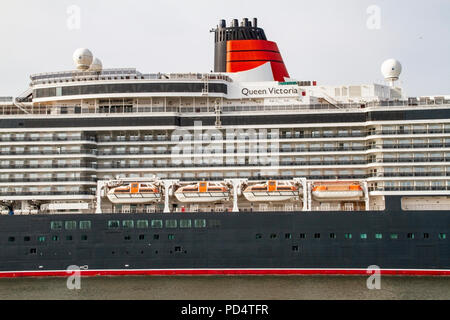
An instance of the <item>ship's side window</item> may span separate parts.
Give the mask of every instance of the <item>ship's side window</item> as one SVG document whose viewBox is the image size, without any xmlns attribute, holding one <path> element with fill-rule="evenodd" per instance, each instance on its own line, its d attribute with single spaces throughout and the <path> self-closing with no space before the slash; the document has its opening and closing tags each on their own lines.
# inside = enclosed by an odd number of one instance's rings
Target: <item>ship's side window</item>
<svg viewBox="0 0 450 320">
<path fill-rule="evenodd" d="M 168 219 L 170 220 L 165 220 L 165 224 L 166 228 L 176 228 L 177 226 L 177 220 L 173 219 Z"/>
<path fill-rule="evenodd" d="M 31 240 L 30 236 L 25 236 L 24 239 L 25 242 L 29 242 Z"/>
<path fill-rule="evenodd" d="M 292 251 L 297 252 L 299 251 L 299 247 L 296 245 L 294 246 L 292 246 Z"/>
<path fill-rule="evenodd" d="M 429 237 L 429 233 L 424 233 L 423 236 L 424 239 L 428 239 Z"/>
<path fill-rule="evenodd" d="M 306 234 L 304 233 L 300 233 L 300 239 L 306 239 Z"/>
<path fill-rule="evenodd" d="M 208 223 L 209 227 L 216 228 L 220 227 L 221 223 L 221 221 L 220 220 L 216 220 L 212 219 L 208 221 Z"/>
<path fill-rule="evenodd" d="M 62 221 L 51 221 L 50 226 L 51 224 L 51 229 L 54 230 L 61 230 L 63 225 Z"/>
<path fill-rule="evenodd" d="M 352 234 L 350 233 L 345 233 L 344 236 L 345 239 L 351 239 L 352 238 Z"/>
<path fill-rule="evenodd" d="M 38 242 L 45 242 L 45 236 L 39 236 L 38 238 Z"/>
<path fill-rule="evenodd" d="M 261 239 L 262 238 L 262 234 L 256 234 L 255 237 L 257 239 Z"/>
<path fill-rule="evenodd" d="M 446 239 L 446 234 L 444 233 L 439 233 L 439 237 L 438 235 L 439 239 L 444 240 Z"/>
<path fill-rule="evenodd" d="M 124 235 L 124 240 L 131 240 L 131 236 L 127 235 L 125 237 Z"/>
<path fill-rule="evenodd" d="M 365 233 L 361 233 L 360 236 L 361 239 L 367 239 L 367 234 Z"/>
<path fill-rule="evenodd" d="M 163 227 L 163 223 L 162 220 L 151 220 L 151 227 L 154 228 L 161 228 Z"/>
<path fill-rule="evenodd" d="M 118 220 L 109 220 L 108 223 L 108 228 L 112 229 L 116 229 L 119 228 L 120 224 Z"/>
<path fill-rule="evenodd" d="M 375 233 L 375 238 L 378 239 L 382 239 L 382 234 L 377 233 L 376 235 Z"/>
<path fill-rule="evenodd" d="M 144 240 L 145 239 L 145 235 L 141 234 L 139 236 L 139 240 Z"/>
<path fill-rule="evenodd" d="M 8 238 L 9 243 L 10 242 L 14 242 L 15 241 L 15 237 L 12 237 L 12 236 Z"/>
<path fill-rule="evenodd" d="M 81 238 L 81 240 L 86 241 L 88 238 L 88 236 L 86 235 L 82 235 Z"/>
<path fill-rule="evenodd" d="M 408 233 L 407 236 L 408 239 L 414 239 L 414 233 Z"/>
<path fill-rule="evenodd" d="M 141 229 L 148 228 L 148 220 L 137 220 L 136 225 L 137 228 Z"/>
<path fill-rule="evenodd" d="M 65 229 L 68 230 L 72 230 L 76 229 L 77 225 L 76 221 L 65 221 Z"/>
<path fill-rule="evenodd" d="M 72 241 L 73 239 L 74 238 L 70 235 L 67 235 L 66 238 L 67 241 Z"/>
<path fill-rule="evenodd" d="M 395 240 L 399 239 L 398 238 L 398 234 L 390 234 L 390 239 Z"/>
<path fill-rule="evenodd" d="M 292 237 L 293 236 L 289 233 L 286 233 L 285 235 L 285 239 L 291 239 Z"/>
<path fill-rule="evenodd" d="M 206 226 L 206 220 L 204 219 L 195 219 L 194 222 L 194 227 L 197 228 L 205 228 Z"/>
<path fill-rule="evenodd" d="M 91 229 L 91 221 L 80 221 L 79 224 L 79 228 L 83 230 Z"/>
<path fill-rule="evenodd" d="M 134 221 L 132 220 L 123 220 L 122 223 L 123 228 L 128 229 L 134 228 Z"/>
<path fill-rule="evenodd" d="M 181 219 L 180 222 L 180 228 L 191 228 L 191 220 L 189 219 Z"/>
<path fill-rule="evenodd" d="M 55 235 L 53 236 L 52 237 L 52 241 L 58 241 L 59 239 L 60 238 L 56 235 Z"/>
<path fill-rule="evenodd" d="M 30 254 L 36 254 L 37 253 L 37 249 L 35 248 L 31 248 L 30 250 Z"/>
<path fill-rule="evenodd" d="M 330 233 L 330 239 L 336 239 L 336 234 L 334 233 Z"/>
<path fill-rule="evenodd" d="M 154 234 L 153 237 L 154 240 L 159 240 L 159 234 Z"/>
<path fill-rule="evenodd" d="M 270 239 L 276 239 L 277 237 L 277 235 L 275 234 L 270 234 Z"/>
<path fill-rule="evenodd" d="M 315 239 L 320 239 L 320 233 L 315 233 L 314 236 Z"/>
<path fill-rule="evenodd" d="M 169 234 L 168 237 L 169 240 L 174 240 L 175 236 L 173 234 Z"/>
</svg>

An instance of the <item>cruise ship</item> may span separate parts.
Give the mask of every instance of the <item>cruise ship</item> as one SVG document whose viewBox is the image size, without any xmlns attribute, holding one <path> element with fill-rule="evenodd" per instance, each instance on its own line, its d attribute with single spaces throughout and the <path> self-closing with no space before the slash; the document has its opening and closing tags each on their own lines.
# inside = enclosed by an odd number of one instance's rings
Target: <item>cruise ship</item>
<svg viewBox="0 0 450 320">
<path fill-rule="evenodd" d="M 326 85 L 311 79 L 296 79 L 290 75 L 276 43 L 269 40 L 256 19 L 233 19 L 230 25 L 223 19 L 211 31 L 214 35 L 214 70 L 209 73 L 142 73 L 132 68 L 106 69 L 89 49 L 76 49 L 73 70 L 31 75 L 29 88 L 17 97 L 0 97 L 0 277 L 39 276 L 65 276 L 69 267 L 78 266 L 82 275 L 154 275 L 367 274 L 369 268 L 378 268 L 382 274 L 403 275 L 450 275 L 450 95 L 407 97 L 398 83 L 402 67 L 399 61 L 390 58 L 382 64 L 383 84 Z"/>
</svg>

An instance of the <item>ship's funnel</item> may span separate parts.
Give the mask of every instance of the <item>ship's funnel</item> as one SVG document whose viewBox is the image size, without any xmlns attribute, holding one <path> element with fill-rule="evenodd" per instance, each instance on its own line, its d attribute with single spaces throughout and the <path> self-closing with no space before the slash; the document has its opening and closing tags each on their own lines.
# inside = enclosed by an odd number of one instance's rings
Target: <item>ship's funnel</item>
<svg viewBox="0 0 450 320">
<path fill-rule="evenodd" d="M 215 35 L 215 51 L 214 72 L 238 72 L 250 70 L 258 67 L 266 63 L 270 63 L 273 75 L 273 79 L 277 81 L 284 81 L 289 75 L 285 66 L 276 42 L 268 41 L 262 28 L 257 27 L 258 23 L 256 18 L 253 18 L 253 24 L 248 18 L 244 18 L 240 26 L 237 19 L 233 19 L 230 27 L 226 27 L 224 20 L 220 20 L 218 28 L 214 29 Z"/>
</svg>

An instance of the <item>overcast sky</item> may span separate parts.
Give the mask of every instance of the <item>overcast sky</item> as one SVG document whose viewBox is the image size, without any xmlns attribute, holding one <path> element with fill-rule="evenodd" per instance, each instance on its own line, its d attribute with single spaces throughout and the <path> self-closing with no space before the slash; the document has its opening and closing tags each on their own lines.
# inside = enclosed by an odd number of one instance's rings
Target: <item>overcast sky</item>
<svg viewBox="0 0 450 320">
<path fill-rule="evenodd" d="M 102 60 L 104 67 L 135 67 L 143 73 L 172 72 L 209 72 L 213 67 L 213 35 L 209 31 L 222 17 L 229 23 L 232 18 L 257 17 L 269 40 L 277 42 L 291 77 L 300 80 L 317 80 L 319 84 L 348 84 L 379 83 L 383 80 L 380 70 L 381 63 L 388 58 L 395 58 L 401 61 L 403 68 L 401 83 L 408 96 L 450 94 L 450 0 L 293 0 L 289 1 L 259 0 L 144 0 L 69 0 L 0 0 L 0 96 L 16 96 L 27 88 L 30 74 L 73 69 L 72 54 L 77 47 L 86 47 Z M 80 20 L 71 9 L 74 4 L 80 11 Z M 379 19 L 376 11 L 367 9 L 374 4 L 379 10 Z"/>
</svg>

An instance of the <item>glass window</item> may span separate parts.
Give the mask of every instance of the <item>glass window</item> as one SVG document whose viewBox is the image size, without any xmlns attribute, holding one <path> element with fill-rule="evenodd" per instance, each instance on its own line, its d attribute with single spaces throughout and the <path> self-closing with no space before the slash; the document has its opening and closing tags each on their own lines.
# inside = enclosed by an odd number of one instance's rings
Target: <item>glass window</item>
<svg viewBox="0 0 450 320">
<path fill-rule="evenodd" d="M 194 222 L 194 227 L 197 228 L 205 228 L 206 226 L 206 220 L 204 219 L 195 219 Z"/>
<path fill-rule="evenodd" d="M 91 229 L 91 221 L 80 221 L 79 224 L 79 228 L 83 230 L 90 229 Z"/>
<path fill-rule="evenodd" d="M 119 220 L 109 220 L 108 223 L 108 228 L 112 229 L 116 229 L 119 228 L 120 224 Z"/>
<path fill-rule="evenodd" d="M 88 238 L 88 236 L 86 235 L 82 235 L 81 238 L 82 241 L 86 241 Z"/>
<path fill-rule="evenodd" d="M 175 236 L 173 234 L 169 234 L 168 237 L 169 240 L 174 240 Z"/>
<path fill-rule="evenodd" d="M 146 228 L 148 228 L 148 220 L 137 220 L 136 227 L 141 229 Z"/>
<path fill-rule="evenodd" d="M 176 228 L 177 226 L 177 220 L 173 219 L 169 219 L 171 220 L 165 220 L 165 224 L 166 228 Z"/>
<path fill-rule="evenodd" d="M 45 236 L 39 236 L 38 238 L 38 242 L 45 242 Z"/>
<path fill-rule="evenodd" d="M 63 225 L 62 221 L 52 221 L 51 224 L 51 229 L 54 230 L 61 230 Z"/>
<path fill-rule="evenodd" d="M 350 233 L 345 233 L 344 236 L 345 239 L 352 239 L 352 234 Z"/>
<path fill-rule="evenodd" d="M 162 220 L 151 220 L 151 227 L 154 228 L 161 228 L 163 227 L 163 223 Z"/>
<path fill-rule="evenodd" d="M 134 228 L 134 221 L 132 220 L 123 220 L 122 222 L 122 226 L 123 228 L 127 228 L 129 229 Z"/>
<path fill-rule="evenodd" d="M 366 233 L 362 233 L 361 235 L 360 233 L 360 238 L 363 239 L 367 239 L 367 234 Z"/>
<path fill-rule="evenodd" d="M 446 233 L 439 233 L 439 237 L 438 235 L 439 239 L 444 240 L 446 239 Z"/>
<path fill-rule="evenodd" d="M 376 235 L 375 233 L 375 238 L 378 239 L 382 239 L 382 234 L 377 233 Z"/>
<path fill-rule="evenodd" d="M 414 239 L 414 233 L 408 233 L 407 236 L 408 239 Z"/>
<path fill-rule="evenodd" d="M 52 241 L 58 241 L 59 239 L 60 238 L 56 235 L 55 235 L 53 236 L 52 237 Z"/>
<path fill-rule="evenodd" d="M 390 239 L 394 240 L 398 239 L 398 234 L 390 234 Z"/>
<path fill-rule="evenodd" d="M 189 219 L 181 219 L 180 222 L 180 228 L 191 228 L 191 220 Z"/>
<path fill-rule="evenodd" d="M 334 233 L 330 233 L 330 239 L 336 239 L 336 234 Z"/>
<path fill-rule="evenodd" d="M 68 230 L 72 230 L 76 229 L 77 225 L 76 221 L 65 221 L 65 229 Z"/>
</svg>

